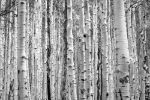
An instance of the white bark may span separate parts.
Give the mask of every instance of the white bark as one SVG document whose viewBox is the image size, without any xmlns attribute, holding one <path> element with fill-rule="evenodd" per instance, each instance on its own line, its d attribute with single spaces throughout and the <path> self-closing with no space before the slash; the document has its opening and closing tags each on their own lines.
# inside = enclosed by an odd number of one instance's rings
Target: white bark
<svg viewBox="0 0 150 100">
<path fill-rule="evenodd" d="M 116 42 L 116 46 L 117 62 L 117 69 L 115 70 L 118 70 L 117 75 L 117 91 L 118 97 L 115 99 L 119 100 L 121 99 L 124 100 L 128 100 L 130 99 L 129 84 L 129 54 L 128 45 L 127 32 L 126 27 L 125 14 L 124 1 L 122 0 L 114 0 L 114 18 L 115 30 Z"/>
<path fill-rule="evenodd" d="M 18 76 L 18 86 L 19 84 L 18 90 L 19 88 L 18 93 L 19 93 L 18 95 L 18 99 L 21 100 L 29 100 L 29 90 L 28 83 L 29 85 L 28 80 L 28 75 L 27 71 L 28 69 L 26 65 L 27 65 L 26 63 L 28 58 L 26 57 L 25 48 L 25 29 L 26 21 L 25 23 L 26 19 L 25 21 L 26 15 L 26 1 L 22 0 L 20 2 L 19 0 L 18 15 L 18 28 L 17 43 L 17 60 Z"/>
<path fill-rule="evenodd" d="M 72 3 L 73 1 L 71 0 L 67 0 L 67 18 L 68 16 L 67 23 L 68 21 L 67 26 L 67 41 L 68 45 L 67 56 L 67 67 L 68 73 L 67 71 L 68 75 L 68 80 L 69 96 L 69 100 L 77 100 L 77 94 L 76 79 L 76 75 L 74 63 L 74 52 L 73 37 L 72 29 L 73 27 L 72 12 Z"/>
</svg>

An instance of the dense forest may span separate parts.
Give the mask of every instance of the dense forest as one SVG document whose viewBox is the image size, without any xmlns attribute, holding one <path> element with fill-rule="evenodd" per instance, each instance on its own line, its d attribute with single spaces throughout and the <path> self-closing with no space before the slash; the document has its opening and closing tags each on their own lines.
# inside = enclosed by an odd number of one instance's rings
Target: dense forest
<svg viewBox="0 0 150 100">
<path fill-rule="evenodd" d="M 0 0 L 0 100 L 150 100 L 150 0 Z"/>
</svg>

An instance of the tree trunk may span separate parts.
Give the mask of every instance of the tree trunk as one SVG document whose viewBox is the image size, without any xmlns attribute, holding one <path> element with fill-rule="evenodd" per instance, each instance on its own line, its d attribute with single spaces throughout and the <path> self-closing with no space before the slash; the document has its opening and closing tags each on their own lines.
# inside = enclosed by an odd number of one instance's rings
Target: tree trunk
<svg viewBox="0 0 150 100">
<path fill-rule="evenodd" d="M 67 71 L 68 78 L 67 76 L 68 80 L 68 90 L 69 100 L 77 100 L 77 92 L 76 88 L 77 90 L 76 83 L 76 75 L 74 63 L 74 52 L 73 37 L 72 28 L 73 24 L 72 15 L 72 0 L 67 0 L 67 48 L 68 46 L 67 55 L 67 69 L 68 73 Z"/>
<path fill-rule="evenodd" d="M 114 27 L 116 39 L 116 55 L 117 55 L 116 57 L 117 61 L 116 65 L 117 77 L 116 75 L 117 80 L 115 81 L 117 81 L 116 85 L 117 95 L 116 100 L 128 100 L 130 99 L 129 82 L 129 58 L 128 41 L 126 27 L 125 17 L 125 13 L 124 2 L 123 0 L 114 0 L 114 19 L 115 23 L 114 21 L 115 29 Z"/>
<path fill-rule="evenodd" d="M 17 41 L 18 45 L 17 43 L 17 60 L 18 76 L 18 99 L 21 100 L 29 100 L 29 90 L 28 83 L 29 85 L 28 80 L 28 69 L 26 65 L 27 65 L 26 63 L 28 58 L 26 57 L 25 48 L 25 37 L 26 31 L 25 33 L 25 28 L 26 22 L 25 24 L 26 12 L 26 2 L 22 0 L 23 1 L 19 1 L 18 14 L 18 32 L 17 39 L 18 37 Z"/>
</svg>

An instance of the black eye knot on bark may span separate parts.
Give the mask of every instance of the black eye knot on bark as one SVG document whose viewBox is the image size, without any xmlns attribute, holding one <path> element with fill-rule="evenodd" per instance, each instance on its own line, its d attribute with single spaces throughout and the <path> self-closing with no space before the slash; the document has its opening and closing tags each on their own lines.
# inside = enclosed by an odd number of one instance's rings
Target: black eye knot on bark
<svg viewBox="0 0 150 100">
<path fill-rule="evenodd" d="M 88 36 L 85 34 L 82 36 L 85 38 Z"/>
<path fill-rule="evenodd" d="M 25 4 L 23 3 L 25 2 L 20 2 L 21 5 Z"/>
<path fill-rule="evenodd" d="M 120 80 L 120 83 L 125 84 L 123 83 L 128 83 L 129 81 L 129 75 L 124 76 L 126 77 L 120 78 L 119 82 Z"/>
</svg>

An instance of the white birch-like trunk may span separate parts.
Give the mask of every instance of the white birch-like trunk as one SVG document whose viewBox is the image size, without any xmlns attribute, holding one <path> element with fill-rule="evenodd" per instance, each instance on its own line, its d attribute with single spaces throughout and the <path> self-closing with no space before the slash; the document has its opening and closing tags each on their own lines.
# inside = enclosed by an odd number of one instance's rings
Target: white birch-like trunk
<svg viewBox="0 0 150 100">
<path fill-rule="evenodd" d="M 37 81 L 36 81 L 37 83 L 35 84 L 37 84 L 35 88 L 36 88 L 36 98 L 41 99 L 42 99 L 42 91 L 41 93 L 42 89 L 43 73 L 42 58 L 42 54 L 41 56 L 42 52 L 41 43 L 42 39 L 41 41 L 42 32 L 41 34 L 42 30 L 42 0 L 37 0 L 39 1 L 35 2 L 35 20 L 34 25 L 35 25 L 34 40 L 34 48 L 35 62 L 36 62 L 35 64 L 36 70 L 37 70 L 35 74 L 36 74 L 36 77 L 35 77 Z"/>
<path fill-rule="evenodd" d="M 18 26 L 17 41 L 17 60 L 18 76 L 18 99 L 21 100 L 29 100 L 29 90 L 28 83 L 29 85 L 28 80 L 28 75 L 27 71 L 28 69 L 26 65 L 27 65 L 26 63 L 28 58 L 26 57 L 25 48 L 25 36 L 26 32 L 25 34 L 26 16 L 26 1 L 22 0 L 20 2 L 19 0 L 18 7 L 19 5 L 18 10 Z"/>
<path fill-rule="evenodd" d="M 109 82 L 108 87 L 108 93 L 107 97 L 108 95 L 107 99 L 110 100 L 114 100 L 114 83 L 113 79 L 114 81 L 113 76 L 113 70 L 112 59 L 113 61 L 112 56 L 112 49 L 111 34 L 111 17 L 110 19 L 111 11 L 111 1 L 109 0 L 107 0 L 107 26 L 108 38 L 107 36 L 108 40 L 108 67 L 109 65 L 108 70 L 109 74 L 108 75 L 108 84 Z"/>
<path fill-rule="evenodd" d="M 42 31 L 41 35 L 42 35 L 41 39 L 42 53 L 42 64 L 43 68 L 42 75 L 43 73 L 43 78 L 42 85 L 43 83 L 42 88 L 42 100 L 47 100 L 47 70 L 46 72 L 47 68 L 46 70 L 46 63 L 47 59 L 46 55 L 47 57 L 46 52 L 47 41 L 46 43 L 47 39 L 46 35 L 47 37 L 46 32 L 46 21 L 47 23 L 46 18 L 47 18 L 46 9 L 47 6 L 45 5 L 47 4 L 46 0 L 42 0 L 41 3 L 42 1 L 42 28 L 41 33 Z"/>
<path fill-rule="evenodd" d="M 91 30 L 90 32 L 91 26 L 90 11 L 90 2 L 91 1 L 87 0 L 85 2 L 85 29 L 86 35 L 85 39 L 86 47 L 86 70 L 87 68 L 86 74 L 86 78 L 85 83 L 86 81 L 86 85 L 87 97 L 86 95 L 87 100 L 91 100 L 90 90 L 91 76 L 91 51 L 92 53 L 91 48 Z"/>
<path fill-rule="evenodd" d="M 67 22 L 67 42 L 68 46 L 67 55 L 67 67 L 68 73 L 67 71 L 68 75 L 68 78 L 67 76 L 68 80 L 68 86 L 67 86 L 69 90 L 69 100 L 77 100 L 77 92 L 76 75 L 74 63 L 74 50 L 73 39 L 73 35 L 72 30 L 73 26 L 72 11 L 72 0 L 67 0 L 67 19 L 68 17 Z"/>
<path fill-rule="evenodd" d="M 14 19 L 13 17 L 14 23 L 13 30 L 14 38 L 13 36 L 14 44 L 14 99 L 17 100 L 18 100 L 18 77 L 17 64 L 17 16 L 16 18 L 17 12 L 17 7 L 15 7 L 14 10 Z"/>
<path fill-rule="evenodd" d="M 94 0 L 93 3 L 93 17 L 92 15 L 93 19 L 93 34 L 92 41 L 93 49 L 92 47 L 93 51 L 92 49 L 93 56 L 92 54 L 93 58 L 92 57 L 93 61 L 93 66 L 91 67 L 93 71 L 92 76 L 93 74 L 93 80 L 92 78 L 93 82 L 93 89 L 94 91 L 93 92 L 95 93 L 91 94 L 91 97 L 93 94 L 93 100 L 96 99 L 98 94 L 97 93 L 97 86 L 96 88 L 97 84 L 96 81 L 97 83 L 97 77 L 98 79 L 97 75 L 97 71 L 98 59 L 97 53 L 98 55 L 98 37 L 97 33 L 98 35 L 97 30 L 97 6 L 98 8 L 97 4 L 97 0 Z"/>
<path fill-rule="evenodd" d="M 4 54 L 3 50 L 4 52 L 3 48 L 4 50 L 3 45 L 4 42 L 3 41 L 4 36 L 2 35 L 0 35 L 0 52 L 1 50 L 0 55 L 0 99 L 4 98 L 3 97 L 3 84 L 4 86 L 3 82 L 4 74 L 4 69 L 3 65 L 4 61 L 3 52 Z M 2 18 L 0 18 L 0 27 L 4 26 L 3 25 L 3 21 L 2 20 L 1 22 Z M 2 7 L 1 6 L 1 2 L 2 4 L 1 0 L 0 1 L 0 12 Z M 0 33 L 3 34 L 3 30 L 1 29 L 0 28 Z"/>
<path fill-rule="evenodd" d="M 84 12 L 85 4 L 84 6 L 85 0 L 81 0 L 81 6 L 79 7 L 83 8 L 81 10 L 81 25 L 80 23 L 81 27 L 81 36 L 80 34 L 81 38 L 81 42 L 82 40 L 81 46 L 82 44 L 81 48 L 82 46 L 82 51 L 81 51 L 83 55 L 82 60 L 84 60 L 80 63 L 82 63 L 81 70 L 81 74 L 79 82 L 80 80 L 80 87 L 79 91 L 80 95 L 79 93 L 80 97 L 81 100 L 86 100 L 86 82 L 85 84 L 86 76 L 86 68 L 85 53 L 85 42 L 84 35 L 86 38 L 85 29 L 85 18 L 84 14 L 85 10 Z"/>
<path fill-rule="evenodd" d="M 56 85 L 55 86 L 56 82 L 56 76 L 55 78 L 56 74 L 55 72 L 56 70 L 56 64 L 55 66 L 56 62 L 56 44 L 55 40 L 56 42 L 55 34 L 56 36 L 56 32 L 55 23 L 56 25 L 55 20 L 56 16 L 55 15 L 55 10 L 53 6 L 54 6 L 53 2 L 51 0 L 51 5 L 49 6 L 51 6 L 50 10 L 51 14 L 51 49 L 52 53 L 50 58 L 51 58 L 50 64 L 51 74 L 51 99 L 54 100 L 55 100 L 55 95 L 56 89 L 55 91 L 56 87 L 55 89 Z"/>
<path fill-rule="evenodd" d="M 139 69 L 138 66 L 139 68 L 138 64 L 138 60 L 137 49 L 136 44 L 137 46 L 136 39 L 137 35 L 136 34 L 136 30 L 135 26 L 136 28 L 135 22 L 136 24 L 135 19 L 135 8 L 132 8 L 131 11 L 131 22 L 132 30 L 131 31 L 133 35 L 134 43 L 134 47 L 135 45 L 134 50 L 134 57 L 133 58 L 134 62 L 132 63 L 134 63 L 134 67 L 135 69 L 133 75 L 134 73 L 133 78 L 134 78 L 133 81 L 133 90 L 135 98 L 135 100 L 139 99 L 139 95 L 140 97 L 139 92 L 139 78 L 138 73 Z M 130 99 L 132 100 L 132 98 Z"/>
<path fill-rule="evenodd" d="M 103 8 L 102 13 L 103 11 L 102 15 L 103 13 L 103 24 L 102 28 L 103 26 L 104 41 L 105 39 L 104 44 L 104 52 L 103 50 L 104 54 L 105 59 L 104 57 L 105 62 L 105 66 L 103 67 L 106 67 L 106 74 L 105 72 L 106 76 L 106 89 L 104 90 L 107 90 L 103 92 L 106 93 L 106 97 L 104 96 L 107 100 L 109 100 L 109 91 L 110 93 L 109 88 L 110 85 L 109 80 L 110 71 L 109 68 L 110 70 L 109 59 L 109 35 L 108 30 L 109 32 L 108 28 L 107 24 L 108 26 L 107 19 L 108 21 L 107 15 L 108 11 L 107 4 L 107 0 L 103 0 Z"/>
<path fill-rule="evenodd" d="M 115 29 L 114 27 L 116 39 L 116 53 L 117 57 L 116 55 L 117 63 L 115 64 L 117 64 L 116 68 L 117 72 L 116 75 L 117 73 L 117 84 L 116 82 L 117 86 L 116 88 L 117 90 L 117 96 L 116 100 L 128 100 L 130 99 L 129 82 L 129 55 L 128 44 L 127 33 L 126 26 L 125 15 L 124 0 L 114 0 L 114 19 L 115 23 L 114 21 Z"/>
</svg>

